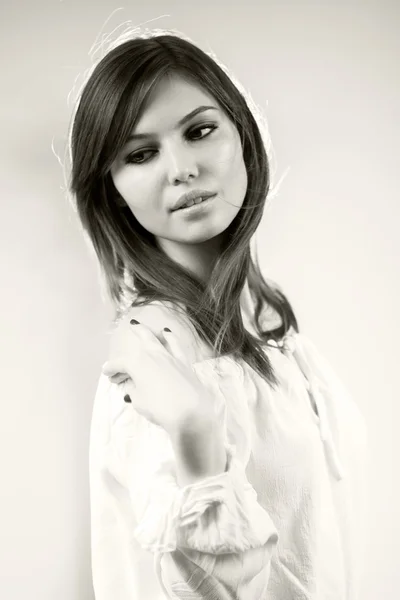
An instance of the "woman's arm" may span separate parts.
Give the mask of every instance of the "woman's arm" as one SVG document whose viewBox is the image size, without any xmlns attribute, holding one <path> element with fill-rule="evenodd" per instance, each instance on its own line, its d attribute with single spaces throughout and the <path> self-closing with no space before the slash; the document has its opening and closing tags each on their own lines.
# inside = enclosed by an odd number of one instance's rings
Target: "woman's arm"
<svg viewBox="0 0 400 600">
<path fill-rule="evenodd" d="M 213 426 L 207 416 L 189 420 L 170 433 L 149 422 L 123 400 L 124 388 L 105 382 L 99 389 L 97 403 L 108 414 L 110 430 L 105 450 L 98 454 L 103 463 L 97 467 L 103 482 L 118 482 L 114 507 L 120 509 L 119 518 L 127 521 L 126 535 L 133 540 L 131 550 L 137 542 L 142 549 L 152 552 L 157 556 L 159 582 L 181 600 L 187 600 L 196 590 L 197 596 L 209 600 L 216 597 L 230 599 L 261 598 L 269 582 L 271 559 L 278 542 L 278 532 L 269 514 L 258 502 L 256 493 L 246 476 L 245 465 L 237 455 L 235 446 L 229 443 L 219 422 Z M 145 584 L 146 575 L 138 563 L 132 562 L 130 574 L 138 584 Z M 110 586 L 114 585 L 112 574 L 107 572 Z M 99 566 L 96 577 L 105 577 Z M 108 495 L 113 498 L 111 488 Z"/>
<path fill-rule="evenodd" d="M 227 463 L 227 456 L 224 444 L 222 429 L 216 420 L 206 415 L 197 414 L 188 418 L 173 431 L 169 432 L 176 461 L 177 475 L 177 483 L 181 487 L 197 482 L 207 477 L 220 474 L 226 471 Z"/>
</svg>

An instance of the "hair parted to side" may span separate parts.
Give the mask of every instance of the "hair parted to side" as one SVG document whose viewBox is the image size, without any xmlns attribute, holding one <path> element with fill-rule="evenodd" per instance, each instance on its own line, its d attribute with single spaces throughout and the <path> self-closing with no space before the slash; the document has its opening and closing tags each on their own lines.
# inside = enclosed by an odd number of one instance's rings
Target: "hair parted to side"
<svg viewBox="0 0 400 600">
<path fill-rule="evenodd" d="M 139 33 L 135 30 L 122 35 L 91 70 L 76 102 L 69 141 L 71 168 L 68 190 L 87 240 L 93 247 L 105 288 L 115 308 L 115 323 L 132 306 L 142 306 L 156 300 L 170 303 L 181 312 L 182 306 L 201 339 L 214 348 L 215 356 L 231 355 L 246 362 L 275 388 L 279 382 L 263 347 L 269 339 L 279 340 L 291 327 L 298 332 L 297 320 L 288 300 L 276 284 L 265 280 L 259 268 L 257 252 L 253 263 L 250 250 L 250 242 L 261 220 L 270 190 L 270 166 L 267 154 L 268 136 L 258 124 L 250 106 L 257 111 L 250 97 L 219 62 L 176 31 L 156 30 Z M 154 236 L 141 226 L 127 206 L 121 206 L 110 173 L 111 165 L 134 127 L 144 103 L 161 78 L 175 74 L 200 86 L 215 99 L 239 131 L 248 178 L 248 185 L 243 205 L 226 231 L 226 239 L 208 281 L 204 283 L 171 259 L 156 245 Z M 247 279 L 255 307 L 254 319 L 261 342 L 244 328 L 240 306 L 240 296 Z M 282 325 L 273 331 L 263 332 L 260 320 L 262 309 L 271 305 L 282 318 Z"/>
</svg>

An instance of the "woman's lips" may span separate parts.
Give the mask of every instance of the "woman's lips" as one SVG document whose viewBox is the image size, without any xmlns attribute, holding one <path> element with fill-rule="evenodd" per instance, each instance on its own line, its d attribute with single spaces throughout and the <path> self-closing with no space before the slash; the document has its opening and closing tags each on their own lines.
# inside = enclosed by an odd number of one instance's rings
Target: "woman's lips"
<svg viewBox="0 0 400 600">
<path fill-rule="evenodd" d="M 188 207 L 181 207 L 181 208 L 174 211 L 176 213 L 186 214 L 188 215 L 193 213 L 194 214 L 198 212 L 199 213 L 206 210 L 208 207 L 212 202 L 215 197 L 216 194 L 213 195 L 199 203 L 195 203 L 192 205 Z"/>
</svg>

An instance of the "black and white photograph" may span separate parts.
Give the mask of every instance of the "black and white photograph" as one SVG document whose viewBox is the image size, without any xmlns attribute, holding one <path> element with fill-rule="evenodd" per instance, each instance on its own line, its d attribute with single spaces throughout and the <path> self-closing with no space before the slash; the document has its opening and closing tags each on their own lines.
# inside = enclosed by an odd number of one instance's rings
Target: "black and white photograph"
<svg viewBox="0 0 400 600">
<path fill-rule="evenodd" d="M 399 597 L 399 421 L 400 185 L 400 4 L 394 1 L 233 1 L 151 0 L 120 5 L 112 0 L 18 0 L 1 4 L 1 154 L 2 362 L 0 598 L 7 600 L 395 600 Z"/>
</svg>

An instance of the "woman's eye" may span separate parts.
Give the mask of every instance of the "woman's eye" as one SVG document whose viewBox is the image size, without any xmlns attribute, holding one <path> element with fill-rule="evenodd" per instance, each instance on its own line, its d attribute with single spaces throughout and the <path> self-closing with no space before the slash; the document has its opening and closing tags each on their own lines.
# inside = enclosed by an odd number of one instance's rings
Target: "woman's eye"
<svg viewBox="0 0 400 600">
<path fill-rule="evenodd" d="M 213 130 L 218 129 L 218 127 L 214 125 L 203 125 L 198 127 L 193 128 L 187 135 L 189 139 L 193 139 L 195 141 L 200 141 L 209 135 L 210 135 Z M 145 149 L 128 155 L 125 160 L 126 164 L 143 164 L 149 161 L 147 160 L 139 160 L 140 157 L 147 153 L 155 152 L 155 150 L 149 149 Z M 199 132 L 204 129 L 210 129 L 210 132 L 200 137 L 197 136 L 193 137 L 193 132 Z"/>
<path fill-rule="evenodd" d="M 152 152 L 152 150 L 140 150 L 142 151 L 133 154 L 129 154 L 126 158 L 125 160 L 126 164 L 141 164 L 148 161 L 138 160 L 137 161 L 138 157 L 139 157 L 147 152 Z"/>
<path fill-rule="evenodd" d="M 195 127 L 195 128 L 191 130 L 190 134 L 194 133 L 192 132 L 200 131 L 204 129 L 211 129 L 211 131 L 207 134 L 202 136 L 200 139 L 204 139 L 203 138 L 208 136 L 214 129 L 217 129 L 217 126 L 213 125 L 201 125 L 203 126 Z M 194 139 L 198 139 L 200 138 L 196 138 Z"/>
</svg>

